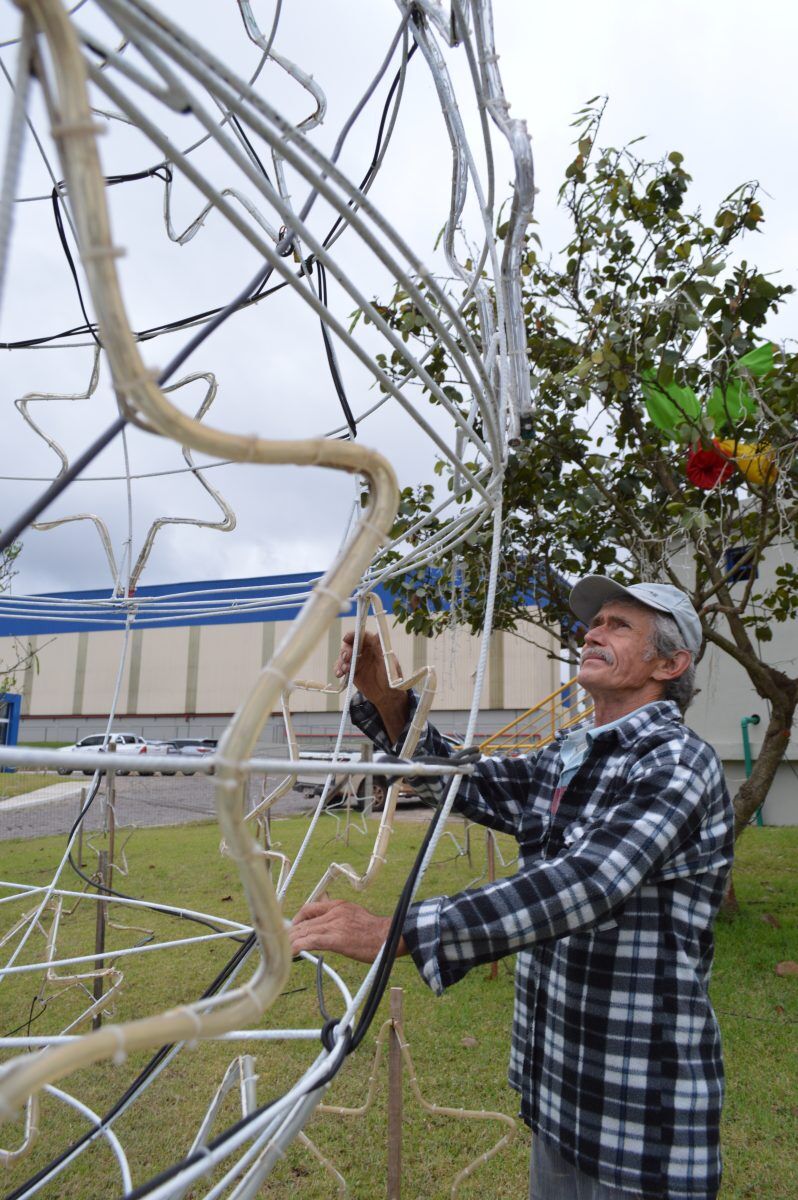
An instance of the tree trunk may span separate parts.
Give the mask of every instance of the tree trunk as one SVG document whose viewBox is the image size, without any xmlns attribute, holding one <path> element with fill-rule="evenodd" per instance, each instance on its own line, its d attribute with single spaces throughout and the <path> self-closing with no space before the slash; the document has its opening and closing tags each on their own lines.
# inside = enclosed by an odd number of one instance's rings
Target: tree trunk
<svg viewBox="0 0 798 1200">
<path fill-rule="evenodd" d="M 751 775 L 739 788 L 734 798 L 735 824 L 735 838 L 743 831 L 765 799 L 774 779 L 778 768 L 786 753 L 789 743 L 798 700 L 794 683 L 789 693 L 782 696 L 782 703 L 774 705 L 761 748 L 753 767 Z"/>
</svg>

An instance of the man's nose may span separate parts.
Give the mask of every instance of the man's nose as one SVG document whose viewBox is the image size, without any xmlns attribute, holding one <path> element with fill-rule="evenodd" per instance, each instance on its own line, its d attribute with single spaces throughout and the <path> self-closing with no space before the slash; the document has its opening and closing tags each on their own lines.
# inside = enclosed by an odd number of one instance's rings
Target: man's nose
<svg viewBox="0 0 798 1200">
<path fill-rule="evenodd" d="M 585 633 L 584 638 L 584 645 L 596 644 L 601 641 L 600 632 L 601 634 L 601 627 L 597 627 L 593 628 L 589 628 Z"/>
</svg>

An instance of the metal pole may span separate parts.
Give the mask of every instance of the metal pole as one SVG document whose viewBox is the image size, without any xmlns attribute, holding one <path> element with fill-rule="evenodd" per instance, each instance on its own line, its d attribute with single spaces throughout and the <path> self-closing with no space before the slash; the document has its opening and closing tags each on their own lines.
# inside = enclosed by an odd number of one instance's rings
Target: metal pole
<svg viewBox="0 0 798 1200">
<path fill-rule="evenodd" d="M 99 955 L 103 955 L 105 947 L 105 937 L 106 901 L 98 900 L 96 907 L 95 951 Z M 99 891 L 101 895 L 106 892 L 106 879 L 108 868 L 108 852 L 102 849 L 99 853 Z M 104 981 L 102 975 L 98 974 L 94 978 L 93 993 L 95 1001 L 102 999 Z M 99 1009 L 92 1019 L 92 1028 L 96 1030 L 102 1026 L 102 1015 Z M 99 973 L 104 967 L 104 957 L 98 957 L 95 961 L 95 968 Z"/>
<path fill-rule="evenodd" d="M 402 1142 L 402 1115 L 403 1085 L 402 1074 L 403 1060 L 398 1029 L 402 1027 L 403 1001 L 403 988 L 394 987 L 390 989 L 390 1013 L 391 1027 L 389 1035 L 388 1092 L 388 1148 L 387 1171 L 387 1200 L 401 1200 Z"/>
<path fill-rule="evenodd" d="M 758 725 L 760 722 L 760 717 L 756 714 L 741 718 L 741 729 L 743 745 L 745 771 L 746 779 L 750 778 L 753 767 L 753 760 L 750 743 L 750 736 L 748 730 L 748 724 Z M 760 805 L 756 812 L 756 822 L 757 826 L 762 827 L 764 823 L 762 812 L 762 805 Z"/>
</svg>

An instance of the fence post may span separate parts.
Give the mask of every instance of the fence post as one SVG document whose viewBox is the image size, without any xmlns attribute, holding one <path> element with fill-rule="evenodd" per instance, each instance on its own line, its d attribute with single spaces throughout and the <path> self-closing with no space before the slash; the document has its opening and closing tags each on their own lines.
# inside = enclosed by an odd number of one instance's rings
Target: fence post
<svg viewBox="0 0 798 1200">
<path fill-rule="evenodd" d="M 402 1074 L 403 1060 L 399 1032 L 402 1026 L 403 1004 L 403 988 L 394 987 L 390 989 L 390 1011 L 391 1028 L 389 1034 L 388 1093 L 388 1148 L 387 1171 L 387 1200 L 401 1200 L 402 1142 L 402 1117 L 403 1085 Z"/>
<path fill-rule="evenodd" d="M 105 912 L 106 902 L 102 899 L 98 899 L 96 907 L 95 953 L 103 956 L 105 948 Z M 98 889 L 101 897 L 106 891 L 106 878 L 108 870 L 108 852 L 104 850 L 99 850 L 99 882 Z M 93 993 L 95 1001 L 100 1000 L 103 994 L 103 977 L 98 974 L 94 980 Z M 102 1026 L 102 1013 L 98 1010 L 95 1014 L 92 1021 L 92 1028 L 96 1030 Z M 95 961 L 95 969 L 99 972 L 104 968 L 104 957 L 98 957 Z"/>
</svg>

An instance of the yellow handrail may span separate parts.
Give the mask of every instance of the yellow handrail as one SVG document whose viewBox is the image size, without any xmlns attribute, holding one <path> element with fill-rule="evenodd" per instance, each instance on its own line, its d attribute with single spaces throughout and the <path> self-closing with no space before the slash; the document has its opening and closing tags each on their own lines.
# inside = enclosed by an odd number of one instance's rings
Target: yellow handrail
<svg viewBox="0 0 798 1200">
<path fill-rule="evenodd" d="M 576 680 L 572 678 L 554 692 L 494 733 L 480 744 L 482 754 L 493 754 L 505 751 L 522 752 L 541 748 L 553 740 L 558 731 L 566 730 L 593 713 L 593 704 L 580 697 Z"/>
</svg>

